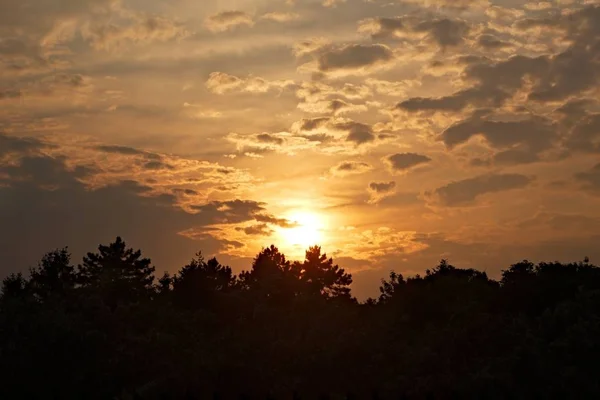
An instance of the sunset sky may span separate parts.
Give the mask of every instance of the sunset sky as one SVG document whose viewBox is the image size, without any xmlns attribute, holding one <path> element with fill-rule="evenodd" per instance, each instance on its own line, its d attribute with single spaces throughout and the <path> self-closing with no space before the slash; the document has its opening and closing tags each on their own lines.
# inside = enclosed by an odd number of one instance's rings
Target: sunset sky
<svg viewBox="0 0 600 400">
<path fill-rule="evenodd" d="M 240 271 L 263 246 L 275 244 L 293 259 L 302 258 L 304 249 L 314 241 L 354 276 L 354 295 L 376 295 L 379 280 L 393 269 L 407 275 L 421 273 L 445 257 L 458 267 L 484 269 L 491 277 L 518 260 L 600 261 L 600 0 L 559 0 L 529 3 L 515 0 L 117 0 L 0 0 L 0 275 L 33 265 L 47 251 L 68 245 L 77 258 L 119 235 L 154 261 L 158 271 L 176 271 L 199 250 Z"/>
</svg>

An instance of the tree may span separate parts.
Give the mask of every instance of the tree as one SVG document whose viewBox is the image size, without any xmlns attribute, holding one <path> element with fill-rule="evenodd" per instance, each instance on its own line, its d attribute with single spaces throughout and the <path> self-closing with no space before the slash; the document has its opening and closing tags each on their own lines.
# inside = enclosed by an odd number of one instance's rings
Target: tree
<svg viewBox="0 0 600 400">
<path fill-rule="evenodd" d="M 292 264 L 278 248 L 273 245 L 262 250 L 253 261 L 252 267 L 251 271 L 244 271 L 239 275 L 241 287 L 260 297 L 273 300 L 279 300 L 288 299 L 297 295 L 299 288 L 300 277 L 301 273 L 300 269 L 296 263 Z"/>
<path fill-rule="evenodd" d="M 38 264 L 38 266 L 30 270 L 30 287 L 32 292 L 38 299 L 43 301 L 52 296 L 64 296 L 70 290 L 74 288 L 76 278 L 74 268 L 71 264 L 71 255 L 66 247 L 47 253 Z"/>
<path fill-rule="evenodd" d="M 83 260 L 83 264 L 78 266 L 77 277 L 77 282 L 84 287 L 90 288 L 100 292 L 102 297 L 112 303 L 137 301 L 150 297 L 154 290 L 153 284 L 155 268 L 151 264 L 151 259 L 142 258 L 140 249 L 136 251 L 126 247 L 126 243 L 118 236 L 115 241 L 107 246 L 101 244 L 98 248 L 98 253 L 88 253 Z"/>
<path fill-rule="evenodd" d="M 22 273 L 13 273 L 3 279 L 2 286 L 2 299 L 6 300 L 12 298 L 20 298 L 24 296 L 27 292 L 27 280 L 23 277 Z"/>
<path fill-rule="evenodd" d="M 350 288 L 349 286 L 352 282 L 352 275 L 345 272 L 346 271 L 333 263 L 333 258 L 328 258 L 325 253 L 321 253 L 322 249 L 318 245 L 310 248 L 306 252 L 304 262 L 298 266 L 301 270 L 300 281 L 305 284 L 307 289 L 310 294 L 319 294 L 325 298 L 350 297 Z"/>
<path fill-rule="evenodd" d="M 178 274 L 174 276 L 172 280 L 174 297 L 179 305 L 189 308 L 212 308 L 219 294 L 225 293 L 234 287 L 236 279 L 230 267 L 221 265 L 215 257 L 206 262 L 201 253 L 197 253 L 188 265 L 184 266 Z"/>
<path fill-rule="evenodd" d="M 384 304 L 390 301 L 401 289 L 406 283 L 402 274 L 399 274 L 394 271 L 391 271 L 389 277 L 389 281 L 384 279 L 381 280 L 380 295 L 379 299 L 379 303 Z"/>
</svg>

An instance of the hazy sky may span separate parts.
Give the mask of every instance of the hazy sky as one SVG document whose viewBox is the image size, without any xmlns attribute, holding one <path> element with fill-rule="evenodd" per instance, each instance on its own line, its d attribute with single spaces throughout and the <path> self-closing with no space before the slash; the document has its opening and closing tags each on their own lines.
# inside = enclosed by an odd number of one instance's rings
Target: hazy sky
<svg viewBox="0 0 600 400">
<path fill-rule="evenodd" d="M 0 0 L 0 275 L 32 265 L 48 250 L 68 245 L 78 257 L 119 235 L 154 260 L 158 271 L 178 269 L 200 249 L 207 255 L 218 254 L 238 272 L 262 247 L 274 243 L 293 258 L 301 257 L 304 246 L 315 237 L 327 253 L 355 275 L 355 295 L 376 294 L 379 279 L 393 269 L 409 275 L 422 272 L 444 257 L 457 266 L 483 269 L 493 276 L 520 259 L 577 261 L 587 256 L 600 263 L 600 1 L 564 0 L 527 3 L 515 0 L 59 0 Z"/>
</svg>

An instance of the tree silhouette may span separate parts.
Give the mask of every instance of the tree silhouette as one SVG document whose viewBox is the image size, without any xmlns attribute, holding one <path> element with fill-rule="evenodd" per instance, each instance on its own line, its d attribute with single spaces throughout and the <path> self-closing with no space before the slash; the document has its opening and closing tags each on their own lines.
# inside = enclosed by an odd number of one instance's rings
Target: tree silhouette
<svg viewBox="0 0 600 400">
<path fill-rule="evenodd" d="M 345 270 L 333 264 L 333 258 L 327 258 L 327 254 L 321 253 L 322 249 L 318 246 L 314 246 L 309 248 L 306 253 L 304 262 L 296 267 L 301 269 L 300 280 L 307 286 L 309 294 L 319 294 L 327 298 L 345 297 L 350 298 L 350 285 L 352 282 L 352 275 L 346 273 Z"/>
<path fill-rule="evenodd" d="M 106 246 L 101 244 L 98 248 L 98 253 L 88 253 L 83 260 L 83 264 L 79 265 L 76 277 L 79 284 L 85 287 L 96 290 L 107 301 L 114 305 L 116 303 L 137 301 L 150 297 L 153 291 L 154 273 L 155 269 L 151 264 L 151 259 L 142 258 L 140 249 L 136 251 L 126 247 L 126 243 L 118 236 L 115 241 Z"/>
<path fill-rule="evenodd" d="M 382 286 L 379 288 L 380 292 L 379 303 L 383 304 L 384 303 L 391 301 L 392 298 L 394 298 L 406 283 L 402 275 L 392 271 L 389 275 L 389 280 L 381 279 Z"/>
<path fill-rule="evenodd" d="M 29 280 L 30 289 L 37 298 L 43 301 L 50 297 L 57 296 L 64 297 L 66 293 L 74 288 L 76 279 L 75 273 L 75 269 L 71 264 L 71 255 L 66 247 L 62 249 L 53 251 L 45 255 L 40 262 L 37 267 L 30 270 L 30 282 Z"/>
<path fill-rule="evenodd" d="M 22 273 L 12 273 L 7 277 L 3 279 L 2 286 L 2 298 L 5 299 L 18 298 L 24 296 L 27 291 L 27 281 L 23 277 Z"/>
<path fill-rule="evenodd" d="M 172 278 L 173 291 L 173 295 L 177 303 L 181 306 L 188 308 L 213 308 L 219 294 L 226 293 L 234 287 L 236 282 L 235 278 L 230 267 L 222 266 L 215 258 L 205 261 L 201 253 L 197 253 L 195 258 L 187 265 L 183 267 L 179 273 Z"/>
<path fill-rule="evenodd" d="M 566 264 L 522 261 L 507 268 L 498 282 L 477 269 L 460 269 L 444 260 L 422 275 L 407 277 L 393 271 L 381 283 L 379 298 L 362 304 L 349 300 L 351 277 L 318 247 L 309 248 L 303 261 L 291 262 L 274 246 L 263 249 L 253 261 L 251 269 L 237 276 L 214 257 L 206 261 L 200 252 L 174 275 L 166 273 L 155 286 L 152 263 L 118 237 L 114 243 L 99 246 L 97 253 L 89 253 L 75 271 L 66 247 L 46 254 L 27 277 L 17 273 L 3 279 L 0 303 L 0 398 L 120 399 L 193 398 L 395 399 L 400 398 L 600 398 L 597 361 L 600 356 L 600 269 L 587 261 Z"/>
<path fill-rule="evenodd" d="M 296 263 L 292 263 L 273 245 L 264 249 L 258 254 L 254 260 L 250 271 L 243 271 L 239 277 L 241 287 L 249 291 L 254 295 L 260 298 L 269 300 L 272 304 L 282 301 L 288 301 L 299 293 L 301 271 L 299 267 Z"/>
</svg>

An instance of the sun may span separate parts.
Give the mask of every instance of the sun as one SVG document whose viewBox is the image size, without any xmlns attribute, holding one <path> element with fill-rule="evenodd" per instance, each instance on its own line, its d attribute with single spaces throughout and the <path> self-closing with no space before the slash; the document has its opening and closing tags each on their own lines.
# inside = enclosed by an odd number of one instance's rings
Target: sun
<svg viewBox="0 0 600 400">
<path fill-rule="evenodd" d="M 284 227 L 280 228 L 279 233 L 286 245 L 295 248 L 307 249 L 311 246 L 320 245 L 325 237 L 323 237 L 324 223 L 323 218 L 312 212 L 306 211 L 292 212 L 287 218 L 293 226 L 289 227 Z"/>
</svg>

